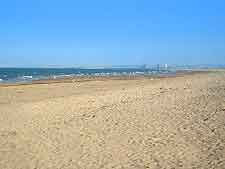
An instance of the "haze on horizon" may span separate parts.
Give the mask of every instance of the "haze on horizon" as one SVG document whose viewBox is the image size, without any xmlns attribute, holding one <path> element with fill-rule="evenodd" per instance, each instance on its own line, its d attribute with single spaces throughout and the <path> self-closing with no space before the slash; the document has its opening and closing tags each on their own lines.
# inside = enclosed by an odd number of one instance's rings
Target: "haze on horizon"
<svg viewBox="0 0 225 169">
<path fill-rule="evenodd" d="M 141 0 L 126 0 L 122 1 L 116 0 L 110 1 L 98 0 L 94 1 L 88 0 L 79 1 L 67 0 L 62 1 L 52 0 L 35 0 L 31 1 L 27 0 L 9 0 L 1 2 L 0 11 L 0 66 L 29 67 L 35 66 L 58 65 L 66 66 L 81 65 L 119 65 L 162 64 L 166 63 L 171 64 L 225 64 L 225 1 L 221 0 L 209 1 L 211 0 L 188 1 L 172 0 L 168 1 L 164 0 L 155 1 Z"/>
</svg>

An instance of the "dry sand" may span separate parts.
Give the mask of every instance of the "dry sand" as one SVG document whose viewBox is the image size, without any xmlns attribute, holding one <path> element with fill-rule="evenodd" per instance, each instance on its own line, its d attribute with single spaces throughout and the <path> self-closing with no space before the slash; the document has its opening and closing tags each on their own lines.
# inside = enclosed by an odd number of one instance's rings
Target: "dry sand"
<svg viewBox="0 0 225 169">
<path fill-rule="evenodd" d="M 218 72 L 199 73 L 177 77 L 157 79 L 117 80 L 93 81 L 66 83 L 40 84 L 0 87 L 0 169 L 98 169 L 102 168 L 127 169 L 159 169 L 163 168 L 168 169 L 178 168 L 189 169 L 225 169 L 225 71 L 216 71 Z"/>
</svg>

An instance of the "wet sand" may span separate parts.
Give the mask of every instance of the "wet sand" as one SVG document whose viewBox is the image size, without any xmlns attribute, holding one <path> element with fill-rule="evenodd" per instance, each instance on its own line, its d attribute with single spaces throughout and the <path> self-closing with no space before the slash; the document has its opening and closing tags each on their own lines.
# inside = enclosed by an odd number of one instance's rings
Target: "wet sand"
<svg viewBox="0 0 225 169">
<path fill-rule="evenodd" d="M 51 83 L 13 86 L 0 86 L 0 169 L 97 169 L 101 168 L 128 169 L 159 169 L 163 168 L 204 169 L 208 168 L 219 169 L 225 168 L 225 71 L 213 71 L 203 73 L 199 72 L 170 78 L 141 78 L 129 80 L 121 79 L 111 79 L 84 81 L 69 81 L 57 83 Z"/>
</svg>

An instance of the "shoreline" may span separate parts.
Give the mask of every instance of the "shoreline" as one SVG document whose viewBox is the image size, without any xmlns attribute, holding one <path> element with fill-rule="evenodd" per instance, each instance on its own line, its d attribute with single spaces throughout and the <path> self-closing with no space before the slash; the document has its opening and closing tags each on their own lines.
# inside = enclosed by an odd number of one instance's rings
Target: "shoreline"
<svg viewBox="0 0 225 169">
<path fill-rule="evenodd" d="M 45 84 L 67 83 L 83 82 L 92 81 L 97 81 L 116 80 L 129 80 L 148 79 L 155 79 L 166 78 L 182 76 L 195 74 L 202 73 L 208 73 L 218 71 L 218 70 L 211 69 L 209 70 L 193 70 L 189 71 L 183 70 L 178 71 L 172 74 L 161 74 L 143 75 L 127 75 L 109 76 L 92 76 L 74 77 L 66 77 L 62 78 L 54 79 L 53 78 L 36 80 L 24 82 L 6 83 L 0 83 L 0 87 L 20 86 L 30 85 Z"/>
</svg>

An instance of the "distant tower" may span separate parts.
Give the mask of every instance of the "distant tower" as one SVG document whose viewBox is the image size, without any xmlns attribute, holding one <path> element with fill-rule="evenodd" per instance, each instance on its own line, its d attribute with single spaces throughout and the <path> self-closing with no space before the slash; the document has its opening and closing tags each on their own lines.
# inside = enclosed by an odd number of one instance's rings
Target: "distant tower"
<svg viewBox="0 0 225 169">
<path fill-rule="evenodd" d="M 166 63 L 165 65 L 165 70 L 169 69 L 168 68 L 168 65 Z"/>
<path fill-rule="evenodd" d="M 161 65 L 157 64 L 157 69 L 158 73 L 160 70 L 160 66 Z"/>
<path fill-rule="evenodd" d="M 142 69 L 146 69 L 147 67 L 146 63 L 145 65 L 144 63 L 141 67 Z"/>
</svg>

